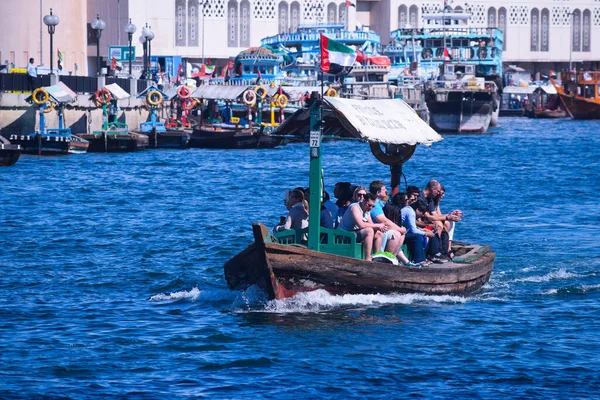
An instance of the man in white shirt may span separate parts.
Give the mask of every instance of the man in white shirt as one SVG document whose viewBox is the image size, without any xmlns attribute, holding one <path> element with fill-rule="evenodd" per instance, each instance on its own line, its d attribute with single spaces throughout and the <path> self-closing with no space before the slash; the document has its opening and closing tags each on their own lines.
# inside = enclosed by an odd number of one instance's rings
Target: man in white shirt
<svg viewBox="0 0 600 400">
<path fill-rule="evenodd" d="M 28 88 L 31 92 L 32 91 L 36 88 L 35 82 L 37 79 L 37 73 L 36 68 L 34 65 L 34 58 L 30 58 L 29 60 L 29 64 L 27 66 L 27 74 Z"/>
</svg>

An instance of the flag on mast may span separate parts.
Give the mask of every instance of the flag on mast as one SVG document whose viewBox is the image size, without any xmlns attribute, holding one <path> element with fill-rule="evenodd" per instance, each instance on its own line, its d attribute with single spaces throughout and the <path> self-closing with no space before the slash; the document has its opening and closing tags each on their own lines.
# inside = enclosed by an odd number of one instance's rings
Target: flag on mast
<svg viewBox="0 0 600 400">
<path fill-rule="evenodd" d="M 63 69 L 63 67 L 62 65 L 64 62 L 63 54 L 57 48 L 58 58 L 58 69 L 61 70 Z"/>
<path fill-rule="evenodd" d="M 357 56 L 355 51 L 349 47 L 335 41 L 329 39 L 326 35 L 320 34 L 321 60 L 321 68 L 322 72 L 334 75 L 346 75 L 351 71 Z"/>
</svg>

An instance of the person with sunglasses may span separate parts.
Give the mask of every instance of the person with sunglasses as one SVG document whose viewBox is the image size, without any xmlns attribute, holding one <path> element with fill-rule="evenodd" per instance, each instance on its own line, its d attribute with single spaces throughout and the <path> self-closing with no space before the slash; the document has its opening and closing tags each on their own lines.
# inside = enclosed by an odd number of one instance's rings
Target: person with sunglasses
<svg viewBox="0 0 600 400">
<path fill-rule="evenodd" d="M 308 212 L 305 206 L 304 194 L 302 190 L 295 189 L 290 194 L 289 199 L 287 202 L 287 206 L 289 209 L 289 214 L 283 223 L 275 227 L 273 231 L 277 232 L 290 229 L 299 230 L 308 227 Z"/>
<path fill-rule="evenodd" d="M 385 225 L 373 223 L 370 213 L 375 204 L 375 196 L 365 191 L 365 196 L 360 196 L 362 200 L 352 203 L 344 214 L 339 225 L 339 229 L 356 232 L 358 242 L 363 244 L 365 259 L 370 262 L 373 249 L 380 250 L 382 243 L 383 234 L 387 229 Z"/>
</svg>

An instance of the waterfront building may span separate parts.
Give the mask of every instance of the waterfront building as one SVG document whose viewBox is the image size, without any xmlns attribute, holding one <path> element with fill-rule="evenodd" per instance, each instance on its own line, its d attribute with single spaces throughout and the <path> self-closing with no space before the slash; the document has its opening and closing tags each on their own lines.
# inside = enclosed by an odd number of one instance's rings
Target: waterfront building
<svg viewBox="0 0 600 400">
<path fill-rule="evenodd" d="M 250 47 L 260 46 L 261 39 L 282 33 L 294 33 L 301 24 L 342 23 L 351 30 L 373 31 L 379 35 L 383 46 L 390 45 L 390 32 L 402 28 L 423 28 L 427 14 L 442 9 L 444 1 L 353 0 L 172 0 L 3 0 L 1 4 L 0 24 L 3 28 L 0 44 L 0 64 L 25 68 L 29 57 L 34 57 L 37 63 L 49 66 L 49 35 L 42 21 L 51 7 L 60 18 L 54 37 L 55 65 L 58 49 L 64 56 L 62 73 L 87 75 L 95 73 L 96 57 L 96 38 L 90 23 L 98 14 L 107 23 L 101 38 L 100 53 L 103 65 L 107 63 L 109 46 L 128 46 L 128 36 L 124 29 L 130 17 L 137 28 L 132 45 L 136 47 L 136 64 L 141 66 L 142 46 L 138 38 L 142 29 L 147 23 L 155 35 L 150 45 L 154 63 L 173 70 L 180 59 L 222 66 L 231 57 Z M 468 25 L 474 28 L 494 27 L 503 31 L 502 55 L 505 64 L 516 64 L 532 72 L 567 69 L 570 63 L 584 63 L 587 68 L 597 68 L 595 55 L 600 51 L 600 4 L 595 0 L 555 0 L 513 1 L 504 5 L 490 0 L 472 0 L 465 2 L 445 1 L 452 10 L 461 10 L 470 15 Z"/>
</svg>

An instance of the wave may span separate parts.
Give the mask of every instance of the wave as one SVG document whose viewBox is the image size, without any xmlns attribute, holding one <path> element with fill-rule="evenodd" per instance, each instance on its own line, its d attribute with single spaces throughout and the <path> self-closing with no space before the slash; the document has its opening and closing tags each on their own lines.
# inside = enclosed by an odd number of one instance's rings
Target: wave
<svg viewBox="0 0 600 400">
<path fill-rule="evenodd" d="M 293 297 L 279 300 L 266 301 L 264 294 L 260 293 L 260 289 L 250 288 L 236 299 L 234 309 L 239 312 L 294 313 L 316 313 L 351 307 L 375 307 L 399 304 L 407 305 L 416 304 L 445 303 L 466 303 L 469 298 L 459 296 L 443 295 L 401 294 L 356 294 L 334 295 L 322 289 L 299 293 Z"/>
<path fill-rule="evenodd" d="M 561 268 L 557 271 L 555 271 L 539 276 L 532 276 L 521 278 L 516 279 L 512 282 L 536 282 L 534 283 L 548 282 L 552 280 L 567 279 L 571 279 L 581 277 L 581 275 L 569 272 L 565 268 Z"/>
</svg>

